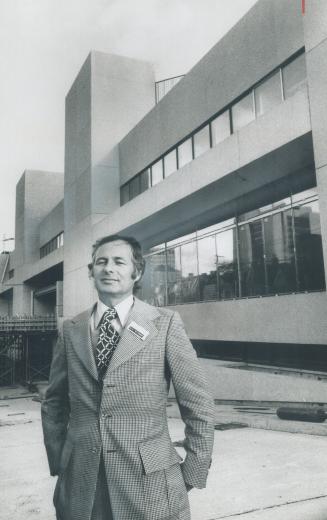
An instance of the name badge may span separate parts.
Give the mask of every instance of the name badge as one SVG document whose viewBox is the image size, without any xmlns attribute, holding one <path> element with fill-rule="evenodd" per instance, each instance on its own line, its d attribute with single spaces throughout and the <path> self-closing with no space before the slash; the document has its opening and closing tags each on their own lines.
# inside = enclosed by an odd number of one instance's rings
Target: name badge
<svg viewBox="0 0 327 520">
<path fill-rule="evenodd" d="M 149 334 L 149 332 L 135 322 L 133 320 L 128 326 L 127 328 L 130 332 L 143 341 L 144 341 Z"/>
</svg>

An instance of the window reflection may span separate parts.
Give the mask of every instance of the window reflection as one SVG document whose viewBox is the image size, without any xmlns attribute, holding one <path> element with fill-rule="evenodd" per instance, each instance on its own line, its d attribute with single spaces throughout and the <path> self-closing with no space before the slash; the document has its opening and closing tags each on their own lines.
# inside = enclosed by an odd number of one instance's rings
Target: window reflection
<svg viewBox="0 0 327 520">
<path fill-rule="evenodd" d="M 176 150 L 172 150 L 171 152 L 164 157 L 164 170 L 165 178 L 167 177 L 177 170 L 177 157 Z"/>
<path fill-rule="evenodd" d="M 178 147 L 178 167 L 181 168 L 186 164 L 193 160 L 192 143 L 192 138 L 190 138 L 187 140 L 179 146 Z"/>
<path fill-rule="evenodd" d="M 267 292 L 270 294 L 278 294 L 292 292 L 296 290 L 296 278 L 293 235 L 292 214 L 291 208 L 289 210 L 269 216 L 264 219 L 264 226 L 265 248 L 267 276 Z"/>
<path fill-rule="evenodd" d="M 194 157 L 196 158 L 210 149 L 210 136 L 209 125 L 208 125 L 194 135 Z"/>
<path fill-rule="evenodd" d="M 169 242 L 169 249 L 166 243 L 151 249 L 158 252 L 148 257 L 144 292 L 146 299 L 156 305 L 177 304 L 192 302 L 243 297 L 250 297 L 325 289 L 325 281 L 320 224 L 319 206 L 314 190 L 306 190 L 300 194 L 292 195 L 292 205 L 289 197 L 256 209 L 238 217 L 211 226 Z"/>
<path fill-rule="evenodd" d="M 162 160 L 159 161 L 152 165 L 151 169 L 152 183 L 152 187 L 163 180 L 163 167 Z"/>
<path fill-rule="evenodd" d="M 316 290 L 321 289 L 321 281 L 324 280 L 324 270 L 322 252 L 322 247 L 320 223 L 319 208 L 318 201 L 294 208 L 294 224 L 298 272 L 299 290 L 303 291 L 310 290 Z"/>
<path fill-rule="evenodd" d="M 230 136 L 230 117 L 228 110 L 222 114 L 215 119 L 211 122 L 212 140 L 212 146 L 214 146 L 221 142 L 225 139 Z"/>
<path fill-rule="evenodd" d="M 237 241 L 236 228 L 217 234 L 216 236 L 218 267 L 219 299 L 228 299 L 237 297 L 239 293 L 238 288 L 237 250 Z"/>
<path fill-rule="evenodd" d="M 198 251 L 199 273 L 199 297 L 201 301 L 212 300 L 217 299 L 217 258 L 215 240 L 215 236 L 213 235 L 198 241 Z"/>
<path fill-rule="evenodd" d="M 264 254 L 264 247 L 262 221 L 258 220 L 247 224 L 241 225 L 239 229 L 239 247 L 240 269 L 242 296 L 253 296 L 265 294 L 265 277 Z"/>
<path fill-rule="evenodd" d="M 140 193 L 142 193 L 147 190 L 150 186 L 150 169 L 148 168 L 140 174 Z"/>
<path fill-rule="evenodd" d="M 182 303 L 182 295 L 181 272 L 181 267 L 180 246 L 175 248 L 167 250 L 167 275 L 168 297 L 168 304 L 175 304 Z"/>
<path fill-rule="evenodd" d="M 162 306 L 166 305 L 166 253 L 164 251 L 148 257 L 146 263 L 146 267 L 143 279 L 142 290 L 142 296 L 145 301 L 156 306 Z"/>
<path fill-rule="evenodd" d="M 236 131 L 245 126 L 249 123 L 255 119 L 253 92 L 251 92 L 232 107 L 232 112 L 233 130 Z"/>
<path fill-rule="evenodd" d="M 182 296 L 183 302 L 190 302 L 198 300 L 198 276 L 197 253 L 196 242 L 190 242 L 181 246 L 181 275 L 182 273 L 181 284 Z"/>
<path fill-rule="evenodd" d="M 282 102 L 282 88 L 281 83 L 280 70 L 272 76 L 264 81 L 262 84 L 255 88 L 255 97 L 256 115 L 259 116 L 270 110 L 274 107 Z"/>
</svg>

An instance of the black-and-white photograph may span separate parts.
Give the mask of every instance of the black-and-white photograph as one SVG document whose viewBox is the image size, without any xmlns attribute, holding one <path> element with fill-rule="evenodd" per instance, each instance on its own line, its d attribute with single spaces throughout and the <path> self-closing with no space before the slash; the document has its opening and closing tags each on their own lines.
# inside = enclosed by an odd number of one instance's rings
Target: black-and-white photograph
<svg viewBox="0 0 327 520">
<path fill-rule="evenodd" d="M 327 0 L 0 0 L 0 107 L 0 458 L 1 520 L 327 520 Z"/>
</svg>

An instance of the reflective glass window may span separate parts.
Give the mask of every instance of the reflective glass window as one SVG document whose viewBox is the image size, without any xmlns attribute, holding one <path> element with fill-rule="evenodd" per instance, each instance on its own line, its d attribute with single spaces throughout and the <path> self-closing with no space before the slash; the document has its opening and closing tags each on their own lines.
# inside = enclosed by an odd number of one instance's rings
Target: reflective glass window
<svg viewBox="0 0 327 520">
<path fill-rule="evenodd" d="M 251 92 L 232 107 L 232 114 L 233 128 L 235 132 L 249 123 L 255 119 L 253 92 Z"/>
<path fill-rule="evenodd" d="M 193 160 L 192 144 L 192 140 L 190 137 L 189 139 L 185 141 L 180 145 L 178 147 L 178 167 L 181 168 L 186 164 Z"/>
<path fill-rule="evenodd" d="M 129 183 L 121 187 L 121 205 L 123 205 L 129 201 Z"/>
<path fill-rule="evenodd" d="M 202 129 L 196 133 L 195 133 L 193 138 L 194 140 L 194 156 L 197 157 L 201 155 L 207 151 L 210 147 L 210 136 L 209 125 L 208 125 Z"/>
<path fill-rule="evenodd" d="M 140 175 L 140 193 L 142 193 L 147 190 L 150 186 L 150 170 L 148 167 L 147 169 L 143 171 Z"/>
<path fill-rule="evenodd" d="M 133 178 L 130 182 L 130 199 L 132 199 L 136 197 L 136 196 L 140 194 L 140 178 L 138 174 L 137 176 Z"/>
<path fill-rule="evenodd" d="M 282 94 L 281 81 L 280 70 L 273 75 L 267 79 L 257 87 L 255 89 L 255 97 L 256 115 L 259 116 L 270 110 L 282 102 Z"/>
<path fill-rule="evenodd" d="M 174 149 L 164 157 L 164 170 L 165 178 L 167 177 L 177 170 L 177 154 L 176 149 Z"/>
<path fill-rule="evenodd" d="M 163 165 L 162 160 L 159 160 L 159 161 L 152 165 L 151 169 L 152 177 L 152 187 L 163 180 Z"/>
<path fill-rule="evenodd" d="M 172 305 L 182 303 L 182 280 L 181 261 L 181 257 L 180 246 L 175 248 L 169 249 L 167 251 L 167 274 L 168 296 L 168 303 Z"/>
<path fill-rule="evenodd" d="M 273 203 L 269 204 L 260 207 L 245 213 L 239 216 L 238 220 L 240 221 L 238 222 L 243 222 L 272 211 L 277 210 L 280 208 L 286 207 L 291 205 L 291 199 L 290 197 L 286 197 L 286 198 Z"/>
<path fill-rule="evenodd" d="M 196 237 L 196 232 L 191 233 L 186 235 L 184 235 L 168 242 L 167 243 L 167 247 L 168 247 L 179 244 L 183 242 L 189 241 L 195 239 Z"/>
<path fill-rule="evenodd" d="M 265 243 L 265 257 L 267 277 L 267 292 L 270 294 L 278 294 L 292 292 L 296 291 L 296 278 L 293 235 L 292 214 L 291 208 L 282 212 L 267 216 L 263 219 Z"/>
<path fill-rule="evenodd" d="M 237 241 L 236 228 L 233 228 L 220 233 L 216 235 L 216 241 L 218 265 L 218 283 L 219 299 L 226 299 L 233 298 L 238 296 L 238 284 L 239 286 L 238 278 L 237 255 Z"/>
<path fill-rule="evenodd" d="M 220 115 L 211 122 L 212 140 L 212 146 L 214 146 L 221 142 L 230 135 L 230 118 L 229 111 L 226 111 Z"/>
<path fill-rule="evenodd" d="M 166 299 L 166 256 L 165 251 L 146 257 L 146 267 L 142 281 L 142 299 L 152 305 L 159 306 L 163 306 L 167 304 Z"/>
<path fill-rule="evenodd" d="M 223 229 L 235 224 L 235 218 L 231 218 L 231 219 L 226 220 L 199 230 L 197 232 L 197 236 L 199 237 L 218 230 Z"/>
<path fill-rule="evenodd" d="M 317 197 L 317 187 L 315 187 L 310 189 L 294 194 L 292 194 L 292 203 L 293 205 L 301 201 L 305 201 L 305 199 L 308 199 L 312 197 Z"/>
<path fill-rule="evenodd" d="M 245 224 L 239 226 L 239 245 L 241 284 L 242 293 L 241 296 L 252 296 L 265 294 L 266 290 L 265 268 L 264 261 L 264 253 L 263 230 L 262 221 L 260 220 L 259 220 Z"/>
<path fill-rule="evenodd" d="M 290 97 L 300 90 L 304 89 L 306 85 L 306 81 L 307 75 L 306 69 L 305 54 L 303 53 L 294 60 L 284 67 L 282 71 L 283 82 L 284 98 L 286 99 Z"/>
<path fill-rule="evenodd" d="M 314 201 L 294 208 L 294 224 L 296 247 L 296 252 L 298 275 L 299 290 L 319 290 L 325 288 L 325 280 L 322 248 L 319 207 L 318 201 Z"/>
<path fill-rule="evenodd" d="M 198 251 L 199 273 L 199 295 L 201 301 L 213 300 L 217 299 L 217 260 L 216 251 L 215 236 L 214 235 L 198 240 Z"/>
<path fill-rule="evenodd" d="M 182 298 L 183 302 L 189 302 L 198 301 L 198 274 L 197 251 L 197 245 L 195 241 L 180 246 L 181 252 L 181 272 L 182 276 L 181 280 Z"/>
</svg>

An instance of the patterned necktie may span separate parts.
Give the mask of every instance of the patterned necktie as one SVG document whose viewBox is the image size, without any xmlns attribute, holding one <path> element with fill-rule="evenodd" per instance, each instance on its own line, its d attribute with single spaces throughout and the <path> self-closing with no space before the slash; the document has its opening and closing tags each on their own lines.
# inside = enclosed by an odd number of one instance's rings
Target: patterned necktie
<svg viewBox="0 0 327 520">
<path fill-rule="evenodd" d="M 113 308 L 109 308 L 103 315 L 101 321 L 99 336 L 97 343 L 96 350 L 96 363 L 98 370 L 99 376 L 103 377 L 106 370 L 116 347 L 120 338 L 120 336 L 113 326 L 111 322 L 114 318 L 115 320 L 118 316 L 116 310 Z"/>
</svg>

